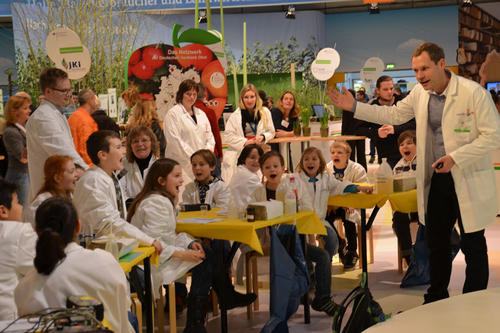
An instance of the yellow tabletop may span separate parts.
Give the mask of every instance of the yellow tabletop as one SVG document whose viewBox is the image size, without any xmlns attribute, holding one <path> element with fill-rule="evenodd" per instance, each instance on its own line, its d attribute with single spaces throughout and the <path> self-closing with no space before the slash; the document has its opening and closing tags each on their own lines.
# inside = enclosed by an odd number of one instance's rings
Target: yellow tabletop
<svg viewBox="0 0 500 333">
<path fill-rule="evenodd" d="M 253 249 L 263 255 L 262 247 L 255 230 L 279 224 L 292 224 L 295 222 L 299 233 L 304 234 L 317 234 L 326 235 L 326 230 L 323 224 L 314 211 L 301 211 L 294 215 L 281 217 L 270 220 L 264 221 L 247 222 L 246 220 L 234 219 L 227 219 L 227 217 L 217 215 L 218 209 L 214 209 L 201 216 L 199 211 L 191 212 L 180 212 L 176 227 L 176 232 L 185 232 L 190 234 L 195 237 L 200 237 L 235 241 L 247 244 Z M 220 218 L 225 220 L 222 221 L 204 224 L 182 223 L 182 219 L 193 218 L 193 217 L 214 218 Z"/>
<path fill-rule="evenodd" d="M 130 272 L 133 266 L 137 265 L 142 263 L 145 258 L 150 257 L 150 262 L 152 266 L 152 264 L 159 265 L 159 258 L 156 252 L 154 247 L 150 246 L 151 247 L 141 247 L 137 248 L 128 254 L 120 258 L 119 262 L 121 266 L 123 271 L 126 273 Z"/>
<path fill-rule="evenodd" d="M 417 190 L 409 190 L 411 191 L 397 192 L 390 194 L 368 194 L 362 193 L 339 195 L 329 197 L 328 205 L 331 206 L 356 208 L 367 209 L 376 206 L 381 207 L 389 200 L 393 211 L 397 211 L 405 213 L 418 212 L 417 197 Z"/>
</svg>

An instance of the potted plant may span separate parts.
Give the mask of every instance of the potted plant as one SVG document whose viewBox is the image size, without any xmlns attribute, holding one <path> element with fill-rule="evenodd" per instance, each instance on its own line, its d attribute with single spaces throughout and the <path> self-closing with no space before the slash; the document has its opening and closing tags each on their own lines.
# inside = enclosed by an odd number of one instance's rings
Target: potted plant
<svg viewBox="0 0 500 333">
<path fill-rule="evenodd" d="M 310 119 L 312 115 L 312 110 L 307 109 L 309 108 L 304 108 L 301 113 L 300 118 L 301 116 L 302 128 L 302 135 L 305 136 L 311 136 Z"/>
<path fill-rule="evenodd" d="M 320 133 L 321 137 L 328 137 L 329 135 L 329 126 L 328 121 L 329 123 L 330 114 L 328 106 L 325 103 L 324 108 L 324 112 L 319 119 L 320 123 Z"/>
<path fill-rule="evenodd" d="M 293 132 L 295 136 L 300 136 L 301 132 L 301 127 L 300 122 L 297 118 L 293 123 Z"/>
</svg>

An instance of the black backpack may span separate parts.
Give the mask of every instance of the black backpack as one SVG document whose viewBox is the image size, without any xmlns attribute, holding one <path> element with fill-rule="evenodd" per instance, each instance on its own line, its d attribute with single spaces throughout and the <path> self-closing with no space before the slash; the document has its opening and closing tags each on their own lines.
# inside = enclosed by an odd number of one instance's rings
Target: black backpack
<svg viewBox="0 0 500 333">
<path fill-rule="evenodd" d="M 359 333 L 371 326 L 390 318 L 391 314 L 385 315 L 381 307 L 373 298 L 366 284 L 366 273 L 363 273 L 360 286 L 357 287 L 350 292 L 342 302 L 340 305 L 340 309 L 334 314 L 332 327 L 333 333 Z M 349 318 L 344 318 L 344 316 L 350 307 L 351 311 Z"/>
</svg>

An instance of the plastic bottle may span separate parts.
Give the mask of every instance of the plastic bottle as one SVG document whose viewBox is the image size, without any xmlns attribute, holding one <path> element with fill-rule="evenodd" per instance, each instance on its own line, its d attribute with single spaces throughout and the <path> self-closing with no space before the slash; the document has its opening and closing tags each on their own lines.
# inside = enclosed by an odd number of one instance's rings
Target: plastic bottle
<svg viewBox="0 0 500 333">
<path fill-rule="evenodd" d="M 296 200 L 296 210 L 299 211 L 300 209 L 300 201 L 298 195 L 298 185 L 296 181 L 295 182 L 295 177 L 291 176 L 293 177 L 290 177 L 289 185 L 295 196 Z"/>
<path fill-rule="evenodd" d="M 393 174 L 392 170 L 390 166 L 387 162 L 387 158 L 382 158 L 382 163 L 379 167 L 375 174 L 375 193 L 380 194 L 388 194 L 393 193 Z"/>
<path fill-rule="evenodd" d="M 238 219 L 239 215 L 238 208 L 233 198 L 233 194 L 232 196 L 231 194 L 227 209 L 228 219 Z"/>
<path fill-rule="evenodd" d="M 289 181 L 289 185 L 287 191 L 285 195 L 284 204 L 285 215 L 293 215 L 297 213 L 297 194 L 296 196 L 297 191 L 294 177 L 290 177 Z"/>
<path fill-rule="evenodd" d="M 284 208 L 285 202 L 285 197 L 289 187 L 288 184 L 288 179 L 284 179 L 278 186 L 278 187 L 276 190 L 276 200 L 282 202 Z"/>
</svg>

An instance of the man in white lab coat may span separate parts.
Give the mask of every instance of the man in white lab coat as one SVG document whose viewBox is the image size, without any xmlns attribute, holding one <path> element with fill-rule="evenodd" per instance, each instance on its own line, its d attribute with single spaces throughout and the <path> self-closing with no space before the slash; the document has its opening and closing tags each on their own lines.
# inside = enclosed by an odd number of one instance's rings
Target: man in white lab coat
<svg viewBox="0 0 500 333">
<path fill-rule="evenodd" d="M 26 134 L 28 158 L 28 165 L 30 181 L 30 201 L 33 200 L 43 183 L 43 167 L 47 158 L 53 155 L 66 155 L 72 157 L 75 163 L 87 170 L 88 166 L 77 152 L 74 146 L 73 140 L 67 120 L 63 114 L 64 108 L 70 101 L 72 91 L 70 81 L 66 72 L 60 69 L 54 68 L 47 68 L 42 73 L 40 77 L 40 85 L 41 91 L 45 98 L 29 119 L 26 126 Z"/>
<path fill-rule="evenodd" d="M 487 288 L 489 271 L 486 241 L 484 235 L 484 229 L 495 221 L 497 210 L 497 190 L 490 152 L 500 148 L 500 119 L 489 93 L 477 83 L 455 75 L 445 68 L 444 52 L 437 44 L 423 43 L 413 52 L 412 65 L 418 83 L 407 97 L 392 107 L 372 106 L 354 101 L 350 94 L 342 94 L 331 87 L 328 92 L 333 104 L 347 110 L 355 111 L 355 118 L 382 124 L 402 124 L 415 116 L 417 137 L 417 183 L 418 211 L 421 222 L 426 224 L 430 253 L 430 272 L 431 284 L 425 296 L 425 304 L 448 297 L 448 287 L 452 266 L 450 236 L 457 219 L 461 234 L 461 246 L 467 265 L 463 293 Z"/>
</svg>

